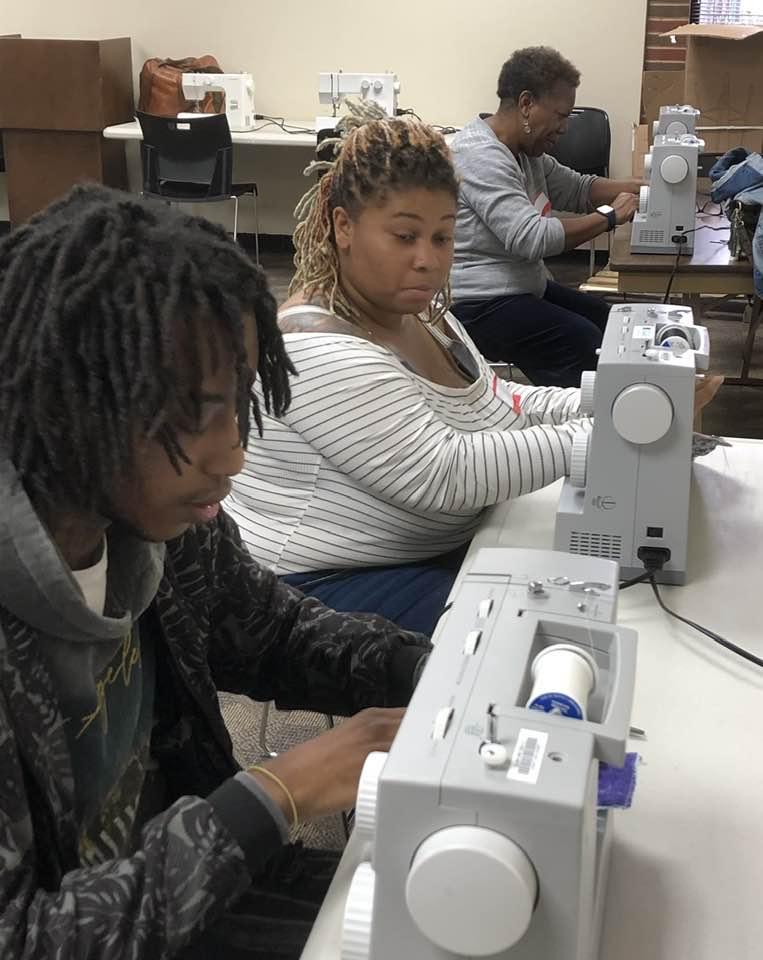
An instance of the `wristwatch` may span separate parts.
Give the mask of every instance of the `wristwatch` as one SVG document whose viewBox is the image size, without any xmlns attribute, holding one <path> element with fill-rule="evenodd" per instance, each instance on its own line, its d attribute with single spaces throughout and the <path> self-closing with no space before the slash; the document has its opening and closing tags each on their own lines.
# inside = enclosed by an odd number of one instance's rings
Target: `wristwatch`
<svg viewBox="0 0 763 960">
<path fill-rule="evenodd" d="M 597 207 L 595 212 L 600 214 L 606 218 L 608 223 L 608 231 L 614 230 L 617 225 L 616 213 L 613 207 L 605 204 Z"/>
</svg>

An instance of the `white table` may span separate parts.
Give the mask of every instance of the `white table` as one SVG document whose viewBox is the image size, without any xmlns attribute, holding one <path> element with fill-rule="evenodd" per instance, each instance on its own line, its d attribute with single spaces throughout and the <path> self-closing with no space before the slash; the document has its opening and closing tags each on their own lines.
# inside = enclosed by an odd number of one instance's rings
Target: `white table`
<svg viewBox="0 0 763 960">
<path fill-rule="evenodd" d="M 763 670 L 737 658 L 665 614 L 657 606 L 649 587 L 641 584 L 621 593 L 618 622 L 639 631 L 639 650 L 633 723 L 647 730 L 647 740 L 630 744 L 643 758 L 633 807 L 616 818 L 600 960 L 758 960 L 763 954 L 763 735 Z M 720 448 L 694 465 L 689 577 L 686 587 L 661 587 L 666 604 L 761 656 L 763 652 L 763 573 L 763 441 L 735 440 L 733 448 Z M 559 484 L 495 509 L 474 544 L 550 547 Z M 361 850 L 353 837 L 348 845 L 301 960 L 338 960 L 344 900 Z"/>
<path fill-rule="evenodd" d="M 314 149 L 317 143 L 316 135 L 314 130 L 315 120 L 297 120 L 285 122 L 286 131 L 275 123 L 263 120 L 257 121 L 255 130 L 244 132 L 231 132 L 231 138 L 234 144 L 269 146 L 284 146 L 310 148 Z M 142 140 L 142 133 L 138 120 L 106 127 L 103 132 L 105 139 Z M 294 130 L 291 134 L 286 130 Z"/>
</svg>

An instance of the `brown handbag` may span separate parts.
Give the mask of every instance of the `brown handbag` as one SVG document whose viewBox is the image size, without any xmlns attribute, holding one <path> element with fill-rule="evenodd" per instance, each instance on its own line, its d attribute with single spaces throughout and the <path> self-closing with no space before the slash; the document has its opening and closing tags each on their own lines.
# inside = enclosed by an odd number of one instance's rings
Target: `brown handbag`
<svg viewBox="0 0 763 960">
<path fill-rule="evenodd" d="M 224 73 L 218 62 L 213 56 L 206 55 L 199 58 L 186 58 L 178 60 L 154 58 L 147 60 L 141 69 L 139 82 L 140 88 L 139 111 L 156 116 L 174 117 L 181 112 L 220 113 L 224 111 L 224 93 L 220 91 L 209 91 L 201 102 L 190 101 L 184 96 L 182 86 L 182 74 L 191 72 L 212 73 Z"/>
</svg>

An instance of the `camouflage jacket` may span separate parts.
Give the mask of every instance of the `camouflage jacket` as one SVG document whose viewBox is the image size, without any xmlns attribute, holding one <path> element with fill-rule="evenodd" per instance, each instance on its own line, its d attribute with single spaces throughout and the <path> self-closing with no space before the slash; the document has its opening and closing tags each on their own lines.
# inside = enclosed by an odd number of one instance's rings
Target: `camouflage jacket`
<svg viewBox="0 0 763 960">
<path fill-rule="evenodd" d="M 222 514 L 215 524 L 194 529 L 167 547 L 164 573 L 155 600 L 141 619 L 141 630 L 148 630 L 157 651 L 156 706 L 158 717 L 152 737 L 152 756 L 161 771 L 166 810 L 145 823 L 133 851 L 92 868 L 79 863 L 72 770 L 58 704 L 34 629 L 16 619 L 0 618 L 6 629 L 0 634 L 0 957 L 5 958 L 96 958 L 100 960 L 171 957 L 220 914 L 250 884 L 252 874 L 273 850 L 254 850 L 252 841 L 266 832 L 249 824 L 246 842 L 237 837 L 231 803 L 215 802 L 238 769 L 218 706 L 216 689 L 245 693 L 259 700 L 275 699 L 279 705 L 348 714 L 369 705 L 405 705 L 429 642 L 376 617 L 340 615 L 280 583 L 274 575 L 256 564 L 241 545 L 235 525 Z"/>
</svg>

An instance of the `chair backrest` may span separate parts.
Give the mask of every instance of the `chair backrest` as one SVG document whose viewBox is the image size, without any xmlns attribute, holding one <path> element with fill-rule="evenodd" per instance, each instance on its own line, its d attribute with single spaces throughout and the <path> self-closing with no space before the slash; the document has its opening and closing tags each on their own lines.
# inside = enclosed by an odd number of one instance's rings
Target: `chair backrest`
<svg viewBox="0 0 763 960">
<path fill-rule="evenodd" d="M 609 172 L 611 137 L 610 125 L 607 113 L 599 108 L 583 107 L 575 107 L 570 115 L 566 132 L 560 137 L 552 149 L 547 152 L 563 164 L 580 173 L 607 176 Z"/>
<path fill-rule="evenodd" d="M 232 141 L 226 114 L 205 114 L 190 118 L 159 117 L 136 112 L 143 134 L 141 156 L 143 167 L 144 193 L 177 197 L 185 185 L 193 197 L 206 196 L 210 198 L 230 195 L 232 176 Z"/>
</svg>

